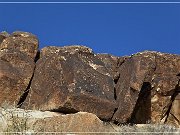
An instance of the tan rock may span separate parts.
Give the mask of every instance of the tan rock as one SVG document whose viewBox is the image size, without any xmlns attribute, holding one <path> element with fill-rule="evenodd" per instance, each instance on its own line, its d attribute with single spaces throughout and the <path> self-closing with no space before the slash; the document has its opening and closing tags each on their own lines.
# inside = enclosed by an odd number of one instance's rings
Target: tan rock
<svg viewBox="0 0 180 135">
<path fill-rule="evenodd" d="M 3 131 L 11 131 L 15 132 L 19 130 L 20 132 L 24 132 L 37 133 L 41 134 L 49 132 L 60 133 L 64 132 L 66 134 L 71 133 L 75 134 L 78 133 L 85 134 L 89 134 L 90 132 L 94 132 L 94 134 L 109 132 L 117 132 L 119 128 L 119 127 L 111 123 L 104 122 L 99 119 L 96 115 L 90 113 L 84 112 L 80 112 L 73 114 L 69 114 L 65 115 L 63 114 L 46 111 L 45 112 L 28 110 L 18 109 L 1 109 L 0 114 L 0 125 L 4 124 L 2 125 L 4 126 L 0 126 L 0 130 Z M 14 124 L 12 123 L 15 122 Z"/>
<path fill-rule="evenodd" d="M 93 114 L 84 112 L 78 112 L 80 113 L 58 116 L 51 118 L 47 118 L 38 120 L 34 125 L 34 130 L 40 132 L 63 132 L 67 134 L 70 133 L 79 134 L 89 134 L 89 132 L 94 132 L 94 134 L 111 132 L 116 132 L 115 128 L 117 128 L 117 126 L 113 124 L 108 123 L 101 121 L 98 117 Z"/>
</svg>

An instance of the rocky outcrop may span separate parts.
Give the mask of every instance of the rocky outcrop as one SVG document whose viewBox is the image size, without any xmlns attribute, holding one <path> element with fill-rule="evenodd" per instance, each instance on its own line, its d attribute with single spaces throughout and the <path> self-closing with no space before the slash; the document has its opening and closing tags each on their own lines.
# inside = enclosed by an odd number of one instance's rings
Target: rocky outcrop
<svg viewBox="0 0 180 135">
<path fill-rule="evenodd" d="M 94 114 L 99 118 L 104 121 L 114 122 L 115 124 L 134 123 L 138 124 L 153 123 L 157 123 L 170 124 L 179 127 L 180 125 L 180 114 L 179 109 L 180 102 L 179 98 L 180 90 L 180 55 L 169 54 L 151 51 L 146 51 L 129 56 L 119 57 L 108 54 L 96 54 L 88 47 L 78 45 L 59 47 L 51 46 L 43 48 L 39 51 L 38 48 L 38 40 L 35 35 L 25 32 L 15 32 L 11 34 L 4 32 L 0 33 L 0 34 L 0 106 L 3 107 L 6 102 L 10 105 L 14 105 L 21 108 L 27 109 L 56 112 L 66 114 L 81 112 L 86 112 Z M 58 122 L 63 122 L 63 119 L 59 118 Z M 55 119 L 48 118 L 48 122 Z M 43 123 L 41 119 L 39 126 Z"/>
</svg>

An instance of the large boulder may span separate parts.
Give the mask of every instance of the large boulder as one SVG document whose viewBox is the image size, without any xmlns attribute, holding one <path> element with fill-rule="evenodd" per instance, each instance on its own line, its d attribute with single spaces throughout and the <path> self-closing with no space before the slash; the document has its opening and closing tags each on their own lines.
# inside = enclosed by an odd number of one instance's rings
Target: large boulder
<svg viewBox="0 0 180 135">
<path fill-rule="evenodd" d="M 61 47 L 53 48 L 55 47 L 46 48 L 42 49 L 41 53 L 41 57 L 36 64 L 36 68 L 29 95 L 22 107 L 29 109 L 35 109 L 56 111 L 64 113 L 74 113 L 80 111 L 90 112 L 96 114 L 100 118 L 105 120 L 109 120 L 113 115 L 114 111 L 116 107 L 116 103 L 114 97 L 114 82 L 104 64 L 101 60 L 97 58 L 89 48 L 81 46 L 71 46 L 67 47 Z"/>
<path fill-rule="evenodd" d="M 179 86 L 180 60 L 180 56 L 162 53 L 144 51 L 146 52 L 139 53 L 134 55 L 130 58 L 125 61 L 120 67 L 120 77 L 116 85 L 117 99 L 119 106 L 112 119 L 121 123 L 127 122 L 140 123 L 146 123 L 150 121 L 153 123 L 167 123 L 168 125 L 167 119 L 173 103 L 174 94 L 179 92 Z"/>
<path fill-rule="evenodd" d="M 142 87 L 144 82 L 149 80 L 151 72 L 154 70 L 155 66 L 155 58 L 150 52 L 146 52 L 148 53 L 145 53 L 134 55 L 126 60 L 120 67 L 119 71 L 120 75 L 116 87 L 116 91 L 118 106 L 118 108 L 113 117 L 113 120 L 122 123 L 128 122 L 129 118 L 130 119 L 134 109 Z"/>
<path fill-rule="evenodd" d="M 101 121 L 97 116 L 91 113 L 84 112 L 80 112 L 73 114 L 66 114 L 66 115 L 54 112 L 44 111 L 45 112 L 34 110 L 12 109 L 4 109 L 0 108 L 0 131 L 3 132 L 22 132 L 25 134 L 45 134 L 48 132 L 60 133 L 60 134 L 64 133 L 69 134 L 67 133 L 80 134 L 78 133 L 85 134 L 94 132 L 96 134 L 104 132 L 117 132 L 121 128 L 116 125 L 115 124 Z"/>
<path fill-rule="evenodd" d="M 147 133 L 147 132 L 151 132 L 151 134 L 156 134 L 160 132 L 166 134 L 170 132 L 173 134 L 178 134 L 180 130 L 180 129 L 168 125 L 162 124 L 164 125 L 156 124 L 140 124 L 129 126 L 131 125 L 124 125 L 118 126 L 110 122 L 106 122 L 102 121 L 95 115 L 90 113 L 84 112 L 80 112 L 73 114 L 66 114 L 66 115 L 54 112 L 44 111 L 45 112 L 34 110 L 26 110 L 14 108 L 12 109 L 4 109 L 0 108 L 0 130 L 2 134 L 10 134 L 14 133 L 23 134 L 51 134 L 49 133 L 56 134 L 79 134 L 84 135 L 91 134 L 95 135 L 102 134 L 112 135 L 116 134 L 118 135 L 122 133 L 123 134 L 129 134 L 130 132 L 136 134 L 142 134 L 142 132 Z"/>
</svg>

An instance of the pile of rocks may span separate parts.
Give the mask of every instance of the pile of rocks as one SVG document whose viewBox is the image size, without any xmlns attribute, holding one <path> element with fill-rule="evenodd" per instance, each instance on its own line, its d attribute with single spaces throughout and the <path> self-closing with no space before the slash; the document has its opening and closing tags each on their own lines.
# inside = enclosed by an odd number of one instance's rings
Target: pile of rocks
<svg viewBox="0 0 180 135">
<path fill-rule="evenodd" d="M 47 111 L 56 112 L 66 114 L 81 112 L 86 112 L 94 114 L 100 119 L 104 121 L 112 122 L 116 124 L 125 123 L 144 124 L 149 122 L 154 123 L 169 124 L 180 128 L 180 55 L 169 54 L 150 51 L 146 51 L 129 56 L 119 57 L 108 54 L 95 54 L 89 47 L 75 45 L 71 46 L 57 47 L 53 46 L 45 47 L 38 51 L 38 40 L 36 36 L 27 32 L 18 32 L 20 31 L 9 34 L 5 32 L 0 33 L 0 106 L 3 107 L 3 105 L 8 103 L 9 106 L 15 106 L 24 109 Z"/>
</svg>

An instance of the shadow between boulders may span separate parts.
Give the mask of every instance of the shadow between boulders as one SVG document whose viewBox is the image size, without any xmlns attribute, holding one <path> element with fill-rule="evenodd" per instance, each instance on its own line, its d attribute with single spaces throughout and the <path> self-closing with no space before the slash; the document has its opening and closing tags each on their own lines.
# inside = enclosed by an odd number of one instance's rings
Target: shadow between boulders
<svg viewBox="0 0 180 135">
<path fill-rule="evenodd" d="M 38 49 L 38 51 L 35 58 L 34 59 L 35 65 L 32 76 L 26 89 L 21 96 L 18 102 L 17 107 L 18 108 L 20 108 L 23 104 L 26 99 L 26 98 L 28 95 L 31 85 L 34 75 L 36 67 L 36 63 L 40 58 L 40 52 Z"/>
<path fill-rule="evenodd" d="M 148 82 L 144 82 L 142 86 L 140 91 L 139 96 L 134 109 L 130 119 L 129 118 L 128 123 L 139 124 L 145 124 L 149 121 L 151 120 L 151 90 L 152 88 L 150 83 Z"/>
<path fill-rule="evenodd" d="M 61 107 L 62 108 L 49 110 L 47 111 L 53 112 L 57 112 L 63 114 L 74 114 L 80 112 L 78 111 L 73 108 Z"/>
</svg>

